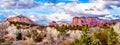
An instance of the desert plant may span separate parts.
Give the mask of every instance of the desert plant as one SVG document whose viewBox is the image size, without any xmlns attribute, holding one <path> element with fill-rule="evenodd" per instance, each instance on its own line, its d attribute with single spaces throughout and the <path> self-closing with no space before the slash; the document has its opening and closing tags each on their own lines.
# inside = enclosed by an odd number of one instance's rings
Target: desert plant
<svg viewBox="0 0 120 45">
<path fill-rule="evenodd" d="M 66 33 L 67 28 L 68 27 L 63 25 L 61 26 L 57 26 L 56 29 L 62 33 Z"/>
<path fill-rule="evenodd" d="M 33 34 L 32 37 L 35 42 L 39 42 L 42 41 L 43 37 L 35 30 L 33 30 L 32 33 Z"/>
<path fill-rule="evenodd" d="M 0 40 L 3 41 L 4 41 L 4 35 L 5 37 L 7 30 L 6 32 L 6 28 L 8 28 L 9 24 L 9 22 L 1 22 L 0 25 Z"/>
<path fill-rule="evenodd" d="M 16 37 L 17 40 L 22 40 L 22 34 L 20 33 L 18 33 Z"/>
<path fill-rule="evenodd" d="M 108 45 L 117 45 L 118 43 L 119 42 L 117 36 L 118 38 L 118 34 L 113 30 L 115 29 L 111 28 L 110 29 L 108 33 Z"/>
</svg>

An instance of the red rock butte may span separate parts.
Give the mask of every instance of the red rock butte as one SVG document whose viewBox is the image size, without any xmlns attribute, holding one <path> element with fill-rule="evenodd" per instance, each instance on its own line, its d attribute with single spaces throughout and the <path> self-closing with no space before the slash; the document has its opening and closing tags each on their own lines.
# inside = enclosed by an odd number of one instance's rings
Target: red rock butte
<svg viewBox="0 0 120 45">
<path fill-rule="evenodd" d="M 95 17 L 74 17 L 72 21 L 72 24 L 70 25 L 74 26 L 78 26 L 76 25 L 81 26 L 86 25 L 90 26 L 94 26 L 98 25 L 99 27 L 99 25 L 108 23 L 109 24 L 115 22 L 120 22 L 120 19 L 112 20 L 99 19 Z"/>
<path fill-rule="evenodd" d="M 63 26 L 69 26 L 70 24 L 66 22 L 62 22 L 58 25 L 61 26 L 65 25 Z"/>
<path fill-rule="evenodd" d="M 23 22 L 31 24 L 35 24 L 33 23 L 35 22 L 26 17 L 21 15 L 18 16 L 12 17 L 11 17 L 5 20 L 6 21 L 10 21 L 19 22 Z"/>
<path fill-rule="evenodd" d="M 57 21 L 53 21 L 51 22 L 50 22 L 49 26 L 57 26 L 59 25 L 55 22 Z"/>
</svg>

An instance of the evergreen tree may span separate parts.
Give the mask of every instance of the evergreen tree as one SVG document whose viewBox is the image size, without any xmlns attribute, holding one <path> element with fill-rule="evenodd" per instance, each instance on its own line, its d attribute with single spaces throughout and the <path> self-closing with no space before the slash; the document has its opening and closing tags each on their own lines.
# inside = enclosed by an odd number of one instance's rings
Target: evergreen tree
<svg viewBox="0 0 120 45">
<path fill-rule="evenodd" d="M 108 33 L 108 45 L 117 45 L 118 43 L 118 37 L 117 39 L 118 35 L 114 30 L 113 28 L 110 28 L 110 31 Z"/>
<path fill-rule="evenodd" d="M 91 45 L 92 43 L 92 38 L 93 37 L 89 36 L 88 32 L 89 32 L 88 26 L 83 26 L 82 29 L 82 34 L 81 38 L 77 39 L 73 42 L 72 41 L 71 45 Z"/>
</svg>

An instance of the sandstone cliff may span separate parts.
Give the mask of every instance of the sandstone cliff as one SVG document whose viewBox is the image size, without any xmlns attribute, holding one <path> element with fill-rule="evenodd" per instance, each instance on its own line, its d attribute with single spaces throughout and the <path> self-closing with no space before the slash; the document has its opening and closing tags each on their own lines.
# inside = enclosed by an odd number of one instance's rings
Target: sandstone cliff
<svg viewBox="0 0 120 45">
<path fill-rule="evenodd" d="M 99 25 L 103 24 L 116 22 L 120 22 L 119 20 L 120 20 L 120 19 L 115 20 L 109 20 L 99 19 L 95 17 L 74 17 L 72 21 L 72 24 L 71 25 L 75 26 L 79 25 L 80 26 L 86 25 L 91 26 Z"/>
<path fill-rule="evenodd" d="M 57 26 L 59 25 L 55 22 L 57 21 L 53 21 L 51 22 L 50 22 L 49 26 Z"/>
<path fill-rule="evenodd" d="M 27 23 L 34 24 L 34 21 L 33 21 L 26 17 L 21 15 L 13 17 L 11 17 L 4 21 L 10 21 L 19 22 L 23 22 Z"/>
</svg>

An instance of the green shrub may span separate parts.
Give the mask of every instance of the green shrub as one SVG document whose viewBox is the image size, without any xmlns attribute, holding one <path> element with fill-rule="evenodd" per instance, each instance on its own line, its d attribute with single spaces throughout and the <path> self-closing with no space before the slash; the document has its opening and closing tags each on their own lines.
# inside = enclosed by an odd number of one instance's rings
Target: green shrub
<svg viewBox="0 0 120 45">
<path fill-rule="evenodd" d="M 38 30 L 34 30 L 32 31 L 33 35 L 32 37 L 35 42 L 41 42 L 43 38 L 37 31 Z"/>
</svg>

